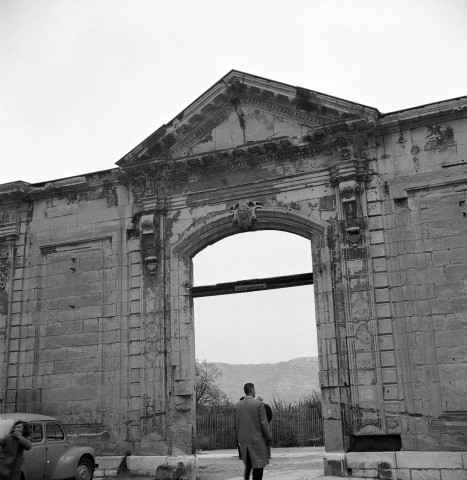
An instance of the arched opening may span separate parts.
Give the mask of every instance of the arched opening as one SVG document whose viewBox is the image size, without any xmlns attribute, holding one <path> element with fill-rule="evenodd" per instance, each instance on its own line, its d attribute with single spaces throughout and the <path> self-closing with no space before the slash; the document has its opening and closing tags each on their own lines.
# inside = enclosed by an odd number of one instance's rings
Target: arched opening
<svg viewBox="0 0 467 480">
<path fill-rule="evenodd" d="M 293 405 L 305 400 L 319 391 L 317 335 L 313 286 L 311 282 L 312 260 L 310 239 L 283 231 L 269 230 L 248 232 L 227 237 L 209 246 L 193 257 L 193 292 L 201 291 L 207 293 L 199 286 L 211 286 L 210 295 L 194 298 L 195 354 L 198 361 L 212 367 L 221 375 L 212 380 L 233 404 L 243 395 L 243 383 L 250 381 L 256 384 L 257 395 L 261 395 L 266 403 Z M 295 432 L 296 438 L 288 440 L 294 442 L 307 442 L 305 431 Z M 206 432 L 203 428 L 203 441 L 207 442 Z M 223 438 L 217 438 L 216 442 L 223 442 Z M 309 281 L 303 285 L 305 276 Z M 222 449 L 228 445 L 218 445 Z"/>
</svg>

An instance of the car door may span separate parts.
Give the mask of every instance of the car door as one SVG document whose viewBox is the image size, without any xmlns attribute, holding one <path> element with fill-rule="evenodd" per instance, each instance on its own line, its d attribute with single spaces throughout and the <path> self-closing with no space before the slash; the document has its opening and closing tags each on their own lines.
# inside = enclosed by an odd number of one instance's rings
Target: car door
<svg viewBox="0 0 467 480">
<path fill-rule="evenodd" d="M 53 473 L 59 460 L 67 449 L 69 448 L 64 430 L 61 424 L 55 421 L 46 422 L 46 442 L 47 460 L 45 476 L 46 480 L 52 478 Z"/>
<path fill-rule="evenodd" d="M 24 456 L 23 471 L 26 480 L 43 480 L 46 467 L 46 445 L 44 433 L 44 428 L 42 422 L 32 422 L 28 424 L 30 429 L 32 438 L 32 448 L 28 451 L 24 451 Z"/>
</svg>

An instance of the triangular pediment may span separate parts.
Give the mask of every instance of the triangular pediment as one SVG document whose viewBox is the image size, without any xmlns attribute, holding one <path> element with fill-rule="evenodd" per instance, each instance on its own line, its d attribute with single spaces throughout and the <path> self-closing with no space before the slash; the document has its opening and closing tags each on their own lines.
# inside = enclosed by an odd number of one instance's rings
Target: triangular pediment
<svg viewBox="0 0 467 480">
<path fill-rule="evenodd" d="M 158 158 L 179 158 L 205 154 L 209 152 L 235 148 L 256 142 L 262 142 L 281 137 L 297 137 L 305 135 L 317 128 L 337 123 L 350 122 L 360 119 L 376 119 L 380 113 L 375 109 L 310 90 L 279 83 L 233 70 L 224 77 L 166 125 L 161 127 L 117 163 L 123 167 Z"/>
</svg>

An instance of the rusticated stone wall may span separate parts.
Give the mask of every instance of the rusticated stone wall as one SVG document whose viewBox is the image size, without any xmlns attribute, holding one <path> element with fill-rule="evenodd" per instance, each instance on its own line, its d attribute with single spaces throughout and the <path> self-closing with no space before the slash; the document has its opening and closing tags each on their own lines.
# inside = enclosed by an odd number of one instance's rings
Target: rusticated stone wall
<svg viewBox="0 0 467 480">
<path fill-rule="evenodd" d="M 192 286 L 192 256 L 223 237 L 249 230 L 282 230 L 308 238 L 312 247 L 323 408 L 329 471 L 346 469 L 338 455 L 371 445 L 378 450 L 439 451 L 467 451 L 467 354 L 467 205 L 467 143 L 466 98 L 384 115 L 373 109 L 250 76 L 239 80 L 234 72 L 118 162 L 118 169 L 35 185 L 17 182 L 0 186 L 0 359 L 2 410 L 35 411 L 59 417 L 77 436 L 96 443 L 99 450 L 165 454 L 190 454 L 196 447 L 194 399 L 194 338 Z"/>
</svg>

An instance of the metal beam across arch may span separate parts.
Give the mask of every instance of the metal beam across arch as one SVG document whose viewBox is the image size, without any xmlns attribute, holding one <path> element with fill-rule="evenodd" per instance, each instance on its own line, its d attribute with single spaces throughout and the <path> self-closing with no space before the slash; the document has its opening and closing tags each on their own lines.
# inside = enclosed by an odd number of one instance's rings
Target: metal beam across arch
<svg viewBox="0 0 467 480">
<path fill-rule="evenodd" d="M 221 283 L 213 285 L 200 286 L 191 288 L 191 294 L 193 298 L 221 295 L 243 293 L 248 292 L 269 290 L 281 288 L 286 288 L 313 284 L 313 272 L 310 273 L 282 276 L 271 277 L 259 279 L 251 279 L 232 282 Z"/>
</svg>

